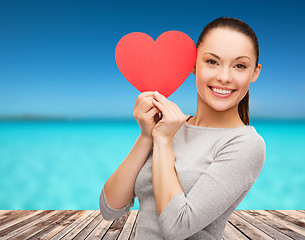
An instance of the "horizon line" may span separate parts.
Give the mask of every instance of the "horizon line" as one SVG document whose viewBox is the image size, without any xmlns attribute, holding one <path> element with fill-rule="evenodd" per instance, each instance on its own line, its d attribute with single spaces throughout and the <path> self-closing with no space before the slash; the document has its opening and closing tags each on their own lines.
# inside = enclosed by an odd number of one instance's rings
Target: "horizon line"
<svg viewBox="0 0 305 240">
<path fill-rule="evenodd" d="M 109 117 L 101 116 L 71 116 L 55 115 L 23 114 L 16 114 L 14 115 L 0 115 L 0 121 L 111 121 L 109 120 L 115 121 L 119 120 L 120 121 L 128 121 L 132 120 L 136 121 L 134 117 L 132 116 L 113 116 Z M 266 116 L 249 116 L 250 120 L 256 121 L 257 120 L 296 120 L 305 121 L 305 116 Z"/>
</svg>

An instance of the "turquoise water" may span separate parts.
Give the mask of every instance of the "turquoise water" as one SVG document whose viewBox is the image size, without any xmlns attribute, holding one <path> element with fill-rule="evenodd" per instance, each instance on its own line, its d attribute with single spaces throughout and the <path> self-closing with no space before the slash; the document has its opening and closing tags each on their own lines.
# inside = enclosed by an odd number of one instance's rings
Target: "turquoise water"
<svg viewBox="0 0 305 240">
<path fill-rule="evenodd" d="M 125 121 L 39 122 L 0 122 L 0 209 L 98 209 L 98 199 L 102 186 L 120 164 L 130 151 L 140 132 L 140 129 L 135 121 Z M 250 123 L 264 139 L 267 147 L 266 160 L 264 167 L 257 181 L 237 209 L 305 209 L 304 199 L 305 193 L 305 121 L 282 121 L 254 120 Z M 139 209 L 137 199 L 132 209 Z"/>
</svg>

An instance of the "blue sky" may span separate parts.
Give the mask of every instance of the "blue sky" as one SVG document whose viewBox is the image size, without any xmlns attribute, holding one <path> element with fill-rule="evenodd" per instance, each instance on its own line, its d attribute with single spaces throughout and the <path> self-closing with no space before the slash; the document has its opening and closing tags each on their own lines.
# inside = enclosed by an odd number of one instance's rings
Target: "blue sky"
<svg viewBox="0 0 305 240">
<path fill-rule="evenodd" d="M 122 75 L 116 65 L 114 55 L 116 45 L 123 36 L 132 32 L 144 32 L 155 39 L 165 31 L 176 30 L 186 33 L 196 42 L 205 25 L 221 15 L 238 18 L 249 24 L 257 34 L 260 47 L 260 57 L 259 61 L 262 65 L 262 70 L 259 78 L 255 83 L 250 85 L 250 117 L 305 118 L 305 74 L 304 17 L 305 1 L 299 1 L 180 1 L 126 1 L 32 0 L 0 0 L 0 115 L 14 115 L 31 114 L 73 117 L 132 117 L 136 97 L 140 94 Z M 168 98 L 177 104 L 185 114 L 196 114 L 196 92 L 195 77 L 192 73 L 176 92 Z"/>
</svg>

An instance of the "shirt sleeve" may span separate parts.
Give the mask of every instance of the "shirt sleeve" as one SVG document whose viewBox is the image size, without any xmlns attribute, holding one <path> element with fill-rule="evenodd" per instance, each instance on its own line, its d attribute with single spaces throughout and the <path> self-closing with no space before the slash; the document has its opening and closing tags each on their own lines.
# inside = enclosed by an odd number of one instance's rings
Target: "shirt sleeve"
<svg viewBox="0 0 305 240">
<path fill-rule="evenodd" d="M 173 197 L 166 207 L 163 210 L 159 217 L 159 222 L 162 233 L 165 239 L 185 239 L 193 235 L 210 224 L 222 214 L 246 191 L 250 189 L 252 185 L 256 180 L 264 164 L 265 158 L 265 144 L 262 137 L 257 138 L 252 135 L 243 134 L 238 136 L 227 139 L 220 149 L 215 155 L 214 159 L 196 182 L 187 195 L 182 192 Z"/>
<path fill-rule="evenodd" d="M 134 206 L 134 204 L 135 194 L 133 197 L 131 201 L 126 206 L 119 209 L 114 209 L 109 206 L 107 202 L 105 197 L 104 188 L 103 188 L 100 195 L 99 200 L 99 205 L 102 217 L 107 221 L 109 221 L 117 219 L 124 215 L 125 213 L 129 211 L 130 208 Z"/>
</svg>

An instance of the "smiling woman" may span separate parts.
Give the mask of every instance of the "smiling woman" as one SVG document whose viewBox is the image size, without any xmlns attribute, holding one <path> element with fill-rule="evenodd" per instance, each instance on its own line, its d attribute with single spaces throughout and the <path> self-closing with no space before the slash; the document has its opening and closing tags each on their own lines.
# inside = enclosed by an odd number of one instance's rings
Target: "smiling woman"
<svg viewBox="0 0 305 240">
<path fill-rule="evenodd" d="M 266 149 L 264 140 L 249 123 L 248 108 L 248 90 L 250 83 L 254 83 L 259 75 L 261 66 L 258 62 L 258 43 L 255 35 L 250 27 L 239 19 L 223 17 L 215 20 L 205 27 L 197 43 L 197 58 L 193 73 L 196 77 L 197 95 L 197 111 L 195 116 L 185 115 L 177 105 L 158 92 L 143 92 L 138 96 L 134 110 L 134 115 L 141 129 L 141 133 L 131 151 L 113 175 L 108 179 L 101 192 L 99 201 L 102 215 L 107 220 L 119 218 L 133 206 L 135 196 L 139 199 L 139 213 L 135 239 L 221 239 L 227 222 L 231 215 L 249 191 L 263 168 L 265 160 Z"/>
<path fill-rule="evenodd" d="M 236 23 L 229 25 L 229 19 L 225 22 L 215 21 L 207 25 L 201 34 L 197 43 L 197 52 L 199 56 L 197 59 L 196 66 L 193 71 L 196 76 L 196 82 L 198 91 L 197 102 L 198 101 L 196 119 L 203 119 L 200 115 L 200 109 L 204 106 L 213 112 L 213 109 L 223 112 L 217 115 L 217 119 L 210 119 L 210 121 L 202 124 L 207 126 L 212 123 L 216 126 L 217 121 L 223 121 L 233 126 L 241 124 L 249 125 L 249 87 L 250 83 L 254 83 L 258 77 L 261 69 L 261 64 L 258 64 L 258 42 L 256 37 L 251 28 L 244 28 L 242 22 L 236 21 Z M 233 117 L 228 118 L 228 114 Z M 228 119 L 233 122 L 228 123 Z M 218 125 L 225 124 L 223 122 Z"/>
</svg>

